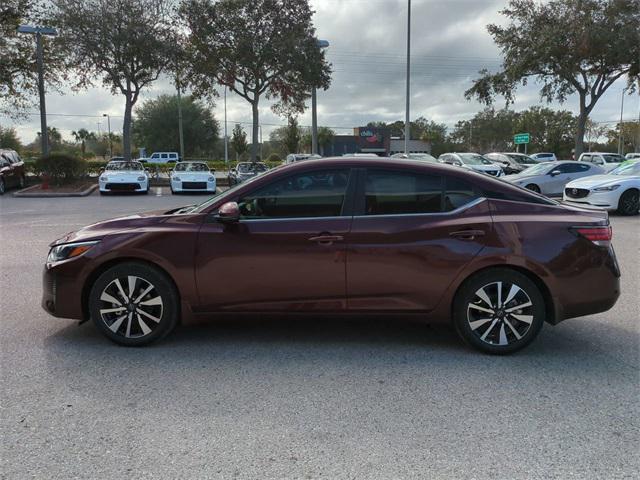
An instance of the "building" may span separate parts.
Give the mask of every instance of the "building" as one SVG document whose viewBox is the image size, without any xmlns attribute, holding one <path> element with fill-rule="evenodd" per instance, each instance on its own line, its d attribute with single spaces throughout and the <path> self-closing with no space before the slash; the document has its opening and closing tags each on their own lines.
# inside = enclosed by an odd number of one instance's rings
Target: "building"
<svg viewBox="0 0 640 480">
<path fill-rule="evenodd" d="M 387 156 L 397 153 L 404 153 L 404 139 L 393 137 L 390 136 L 390 129 L 378 127 L 355 127 L 353 135 L 335 135 L 332 140 L 331 144 L 324 146 L 323 151 L 323 156 L 341 156 L 356 153 L 373 153 L 380 156 Z M 431 153 L 431 144 L 420 140 L 410 140 L 409 145 L 410 153 Z"/>
</svg>

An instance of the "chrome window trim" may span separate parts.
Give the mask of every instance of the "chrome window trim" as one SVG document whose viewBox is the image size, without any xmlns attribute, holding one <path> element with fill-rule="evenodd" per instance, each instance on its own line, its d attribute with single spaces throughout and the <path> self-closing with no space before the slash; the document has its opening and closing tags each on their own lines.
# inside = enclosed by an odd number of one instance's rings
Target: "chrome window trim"
<svg viewBox="0 0 640 480">
<path fill-rule="evenodd" d="M 397 217 L 412 217 L 435 216 L 445 216 L 452 215 L 456 214 L 480 204 L 488 199 L 485 197 L 480 197 L 476 199 L 453 210 L 446 212 L 420 213 L 387 214 L 360 215 L 356 215 L 352 218 L 374 218 Z"/>
<path fill-rule="evenodd" d="M 318 220 L 341 219 L 351 219 L 355 217 L 348 215 L 349 216 L 342 215 L 339 216 L 333 216 L 311 217 L 288 217 L 266 218 L 244 218 L 240 217 L 239 221 L 240 223 L 255 222 L 283 221 L 294 221 L 303 220 L 307 221 L 312 220 Z"/>
</svg>

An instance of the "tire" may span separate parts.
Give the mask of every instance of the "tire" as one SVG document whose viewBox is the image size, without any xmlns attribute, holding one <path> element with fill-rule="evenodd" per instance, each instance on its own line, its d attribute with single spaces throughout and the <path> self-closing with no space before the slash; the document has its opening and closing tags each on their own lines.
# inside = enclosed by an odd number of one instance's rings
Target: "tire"
<svg viewBox="0 0 640 480">
<path fill-rule="evenodd" d="M 537 193 L 541 193 L 541 191 L 539 187 L 535 184 L 529 184 L 525 186 L 525 188 Z"/>
<path fill-rule="evenodd" d="M 0 178 L 0 195 L 2 195 L 5 193 L 6 189 L 6 187 L 5 182 L 3 178 Z"/>
<path fill-rule="evenodd" d="M 19 180 L 18 187 L 20 190 L 24 189 L 26 184 L 26 180 L 24 175 L 21 175 Z"/>
<path fill-rule="evenodd" d="M 617 212 L 622 215 L 629 216 L 638 214 L 640 210 L 640 192 L 635 189 L 631 189 L 624 192 L 619 199 Z"/>
<path fill-rule="evenodd" d="M 454 300 L 453 320 L 457 332 L 466 343 L 483 352 L 493 354 L 510 354 L 525 347 L 534 340 L 540 331 L 544 322 L 546 307 L 544 297 L 535 283 L 526 276 L 516 271 L 505 268 L 492 268 L 479 273 L 466 280 L 457 293 Z M 500 307 L 498 301 L 499 290 L 503 303 Z M 520 304 L 522 308 L 513 310 Z"/>
<path fill-rule="evenodd" d="M 109 194 L 109 192 L 105 191 L 101 191 L 99 192 L 101 196 L 105 196 Z"/>
<path fill-rule="evenodd" d="M 143 346 L 159 340 L 169 334 L 177 326 L 179 315 L 179 298 L 173 283 L 163 272 L 147 264 L 135 262 L 126 262 L 112 267 L 100 275 L 94 283 L 89 294 L 89 304 L 90 316 L 99 330 L 108 338 L 118 344 L 126 346 Z"/>
</svg>

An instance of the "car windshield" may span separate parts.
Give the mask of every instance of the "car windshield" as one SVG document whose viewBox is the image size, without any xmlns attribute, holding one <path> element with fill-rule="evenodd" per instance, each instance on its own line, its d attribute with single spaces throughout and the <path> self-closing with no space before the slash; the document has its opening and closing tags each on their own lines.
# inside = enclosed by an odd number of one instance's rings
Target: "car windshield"
<svg viewBox="0 0 640 480">
<path fill-rule="evenodd" d="M 141 163 L 137 162 L 112 162 L 108 163 L 105 169 L 109 171 L 140 171 L 144 169 Z"/>
<path fill-rule="evenodd" d="M 610 154 L 604 154 L 603 157 L 607 163 L 619 163 L 623 161 L 624 159 L 625 158 L 620 155 Z"/>
<path fill-rule="evenodd" d="M 629 164 L 625 164 L 618 167 L 609 173 L 612 175 L 631 176 L 640 176 L 640 161 Z"/>
<path fill-rule="evenodd" d="M 482 156 L 478 154 L 468 153 L 462 153 L 458 154 L 464 164 L 469 165 L 490 165 L 493 163 Z"/>
<path fill-rule="evenodd" d="M 553 167 L 553 164 L 547 163 L 540 163 L 542 164 L 535 165 L 530 167 L 526 169 L 519 174 L 524 175 L 535 175 L 544 174 L 548 171 L 550 167 Z"/>
<path fill-rule="evenodd" d="M 510 154 L 506 154 L 509 158 L 515 161 L 520 164 L 531 164 L 538 163 L 538 161 L 528 156 L 524 155 Z"/>
<path fill-rule="evenodd" d="M 174 171 L 185 172 L 205 172 L 209 171 L 208 165 L 204 163 L 193 163 L 186 162 L 182 163 L 179 163 L 175 166 Z"/>
<path fill-rule="evenodd" d="M 260 163 L 252 163 L 246 162 L 248 163 L 241 163 L 237 165 L 237 171 L 240 173 L 259 172 L 263 172 L 267 170 L 266 164 Z"/>
</svg>

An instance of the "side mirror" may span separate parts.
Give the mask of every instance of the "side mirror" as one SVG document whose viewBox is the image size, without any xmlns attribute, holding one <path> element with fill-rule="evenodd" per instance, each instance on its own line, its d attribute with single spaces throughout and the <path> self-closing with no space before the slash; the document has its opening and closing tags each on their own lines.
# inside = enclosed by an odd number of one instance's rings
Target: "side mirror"
<svg viewBox="0 0 640 480">
<path fill-rule="evenodd" d="M 239 205 L 235 202 L 226 202 L 219 208 L 216 216 L 216 220 L 222 223 L 234 223 L 239 221 L 240 215 Z"/>
<path fill-rule="evenodd" d="M 556 169 L 557 170 L 552 170 L 549 174 L 549 175 L 554 176 L 556 176 L 562 173 L 561 171 Z"/>
</svg>

